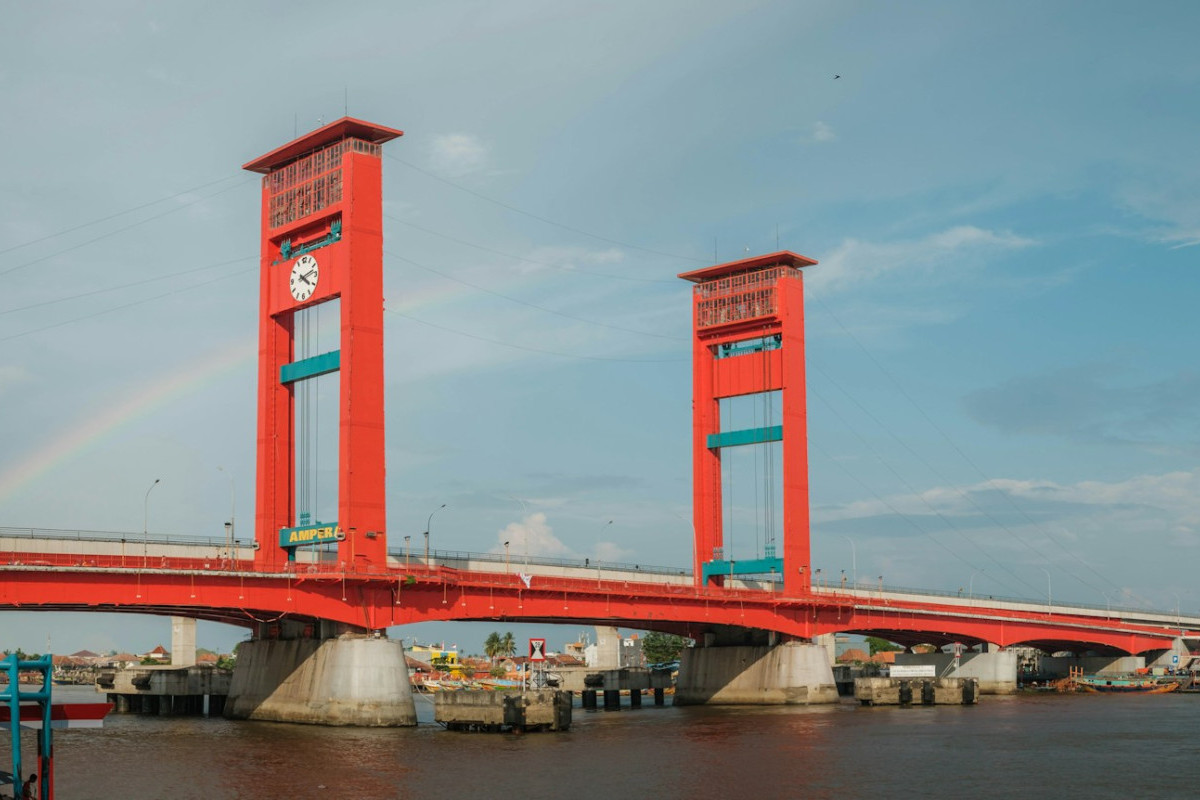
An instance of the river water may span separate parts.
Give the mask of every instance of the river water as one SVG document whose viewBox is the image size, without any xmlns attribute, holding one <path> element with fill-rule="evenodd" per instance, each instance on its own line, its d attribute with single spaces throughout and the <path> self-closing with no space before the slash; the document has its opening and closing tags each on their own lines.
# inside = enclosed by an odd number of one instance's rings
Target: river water
<svg viewBox="0 0 1200 800">
<path fill-rule="evenodd" d="M 56 731 L 56 787 L 59 800 L 95 798 L 101 800 L 248 798 L 421 798 L 882 798 L 927 796 L 961 798 L 1190 798 L 1200 796 L 1200 695 L 1114 696 L 1078 695 L 984 696 L 977 707 L 860 707 L 852 703 L 815 707 L 653 707 L 605 712 L 576 710 L 570 732 L 518 735 L 447 732 L 432 722 L 432 699 L 417 697 L 420 725 L 410 729 L 347 729 L 185 717 L 108 716 L 103 730 Z"/>
</svg>

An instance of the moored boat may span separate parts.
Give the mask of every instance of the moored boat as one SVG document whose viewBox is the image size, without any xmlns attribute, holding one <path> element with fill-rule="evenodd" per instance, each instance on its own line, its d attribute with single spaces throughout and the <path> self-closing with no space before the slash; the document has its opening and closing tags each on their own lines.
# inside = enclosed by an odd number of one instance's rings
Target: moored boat
<svg viewBox="0 0 1200 800">
<path fill-rule="evenodd" d="M 1182 684 L 1174 680 L 1164 680 L 1151 676 L 1118 677 L 1099 675 L 1089 675 L 1087 676 L 1076 676 L 1072 680 L 1077 690 L 1095 693 L 1135 693 L 1158 694 L 1174 692 L 1179 690 Z"/>
</svg>

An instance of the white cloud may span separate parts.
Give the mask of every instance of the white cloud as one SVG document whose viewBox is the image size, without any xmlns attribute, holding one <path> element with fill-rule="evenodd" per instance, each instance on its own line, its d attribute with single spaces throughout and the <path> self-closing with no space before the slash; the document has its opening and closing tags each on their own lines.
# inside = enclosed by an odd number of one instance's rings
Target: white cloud
<svg viewBox="0 0 1200 800">
<path fill-rule="evenodd" d="M 488 148 L 483 142 L 473 135 L 462 133 L 450 133 L 435 136 L 430 144 L 429 160 L 431 165 L 436 171 L 455 177 L 460 177 L 483 170 L 487 162 Z"/>
<path fill-rule="evenodd" d="M 815 143 L 826 143 L 836 141 L 838 138 L 836 133 L 832 127 L 823 121 L 816 121 L 812 126 L 810 132 L 800 139 L 803 144 Z"/>
<path fill-rule="evenodd" d="M 504 543 L 509 542 L 509 554 L 514 558 L 526 555 L 552 557 L 568 557 L 572 555 L 571 550 L 555 536 L 545 514 L 540 511 L 524 516 L 521 521 L 510 523 L 497 533 L 497 546 L 492 548 L 492 553 L 505 553 Z"/>
<path fill-rule="evenodd" d="M 623 562 L 632 557 L 634 551 L 621 547 L 613 542 L 603 541 L 597 543 L 593 550 L 593 556 L 597 561 L 610 562 Z"/>
<path fill-rule="evenodd" d="M 1021 480 L 1001 478 L 964 487 L 940 486 L 915 494 L 902 494 L 816 509 L 813 520 L 819 523 L 892 516 L 897 513 L 913 517 L 939 514 L 948 518 L 1007 518 L 1016 526 L 1029 525 L 1035 519 L 1043 529 L 1050 524 L 1057 538 L 1074 538 L 1073 530 L 1089 530 L 1135 538 L 1169 536 L 1171 543 L 1181 546 L 1200 546 L 1200 468 L 1191 470 L 1139 476 L 1116 482 L 1086 481 L 1065 484 L 1044 480 Z"/>
<path fill-rule="evenodd" d="M 930 234 L 922 238 L 887 242 L 869 242 L 851 238 L 845 240 L 821 261 L 820 268 L 812 272 L 809 280 L 826 291 L 833 291 L 871 282 L 900 271 L 936 278 L 963 272 L 977 261 L 999 253 L 1026 248 L 1037 244 L 1035 240 L 1009 232 L 985 230 L 971 225 L 963 225 Z"/>
</svg>

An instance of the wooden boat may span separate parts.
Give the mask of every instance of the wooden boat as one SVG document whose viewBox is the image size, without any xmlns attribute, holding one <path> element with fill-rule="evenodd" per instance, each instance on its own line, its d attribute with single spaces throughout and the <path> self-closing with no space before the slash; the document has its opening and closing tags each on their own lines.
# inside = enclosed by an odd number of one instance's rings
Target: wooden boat
<svg viewBox="0 0 1200 800">
<path fill-rule="evenodd" d="M 1179 681 L 1167 680 L 1160 680 L 1151 676 L 1116 677 L 1097 675 L 1077 676 L 1072 679 L 1077 690 L 1092 693 L 1134 693 L 1157 694 L 1168 693 L 1178 691 L 1182 685 Z"/>
</svg>

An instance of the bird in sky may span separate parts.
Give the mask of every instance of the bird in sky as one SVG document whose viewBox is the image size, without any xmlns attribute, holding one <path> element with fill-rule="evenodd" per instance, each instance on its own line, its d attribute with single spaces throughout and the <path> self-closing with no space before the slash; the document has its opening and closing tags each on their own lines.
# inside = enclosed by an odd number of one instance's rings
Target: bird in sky
<svg viewBox="0 0 1200 800">
<path fill-rule="evenodd" d="M 839 75 L 835 75 L 834 77 L 835 81 L 836 79 L 840 79 L 841 76 Z"/>
</svg>

